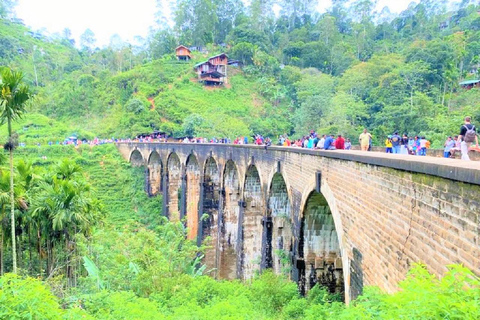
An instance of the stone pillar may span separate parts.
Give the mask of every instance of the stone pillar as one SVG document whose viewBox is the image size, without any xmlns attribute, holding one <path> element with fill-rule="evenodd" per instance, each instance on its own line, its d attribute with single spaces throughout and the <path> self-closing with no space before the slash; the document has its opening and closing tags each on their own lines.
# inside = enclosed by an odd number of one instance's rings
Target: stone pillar
<svg viewBox="0 0 480 320">
<path fill-rule="evenodd" d="M 243 248 L 243 227 L 244 213 L 246 204 L 244 200 L 240 200 L 239 203 L 238 227 L 237 236 L 236 250 L 237 258 L 237 268 L 236 275 L 237 279 L 241 279 L 242 277 L 243 269 L 242 271 L 243 265 L 243 255 L 244 257 Z"/>
<path fill-rule="evenodd" d="M 198 223 L 197 242 L 197 246 L 200 246 L 202 242 L 203 236 L 203 221 L 202 217 L 204 213 L 204 200 L 205 186 L 204 177 L 203 174 L 200 178 L 200 188 L 199 193 L 198 214 Z"/>
<path fill-rule="evenodd" d="M 301 261 L 298 260 L 299 257 L 298 252 L 300 238 L 301 222 L 299 208 L 294 207 L 293 210 L 293 227 L 292 231 L 293 235 L 293 240 L 294 238 L 293 244 L 291 260 L 292 266 L 291 277 L 294 282 L 299 283 L 300 277 L 299 268 L 299 264 L 303 264 L 303 257 Z"/>
<path fill-rule="evenodd" d="M 180 207 L 180 220 L 182 220 L 186 215 L 186 204 L 187 198 L 186 200 L 187 184 L 187 176 L 184 170 L 182 170 L 181 181 L 181 197 L 180 202 L 181 200 Z"/>
<path fill-rule="evenodd" d="M 169 214 L 168 209 L 169 208 L 168 204 L 170 199 L 169 200 L 168 185 L 168 174 L 164 173 L 162 179 L 162 185 L 164 186 L 162 191 L 163 193 L 162 201 L 163 211 L 163 215 L 168 218 L 169 218 Z"/>
<path fill-rule="evenodd" d="M 268 216 L 264 216 L 262 219 L 262 248 L 261 250 L 262 256 L 260 268 L 261 271 L 272 267 L 272 234 L 273 228 L 272 221 L 272 217 Z"/>
<path fill-rule="evenodd" d="M 165 184 L 163 180 L 163 177 L 166 175 L 164 171 L 165 171 L 165 168 L 163 168 L 163 169 L 160 173 L 159 189 L 159 193 L 163 192 L 163 187 L 164 189 Z"/>
<path fill-rule="evenodd" d="M 225 189 L 221 189 L 220 191 L 219 189 L 218 207 L 217 224 L 217 237 L 215 245 L 215 265 L 214 263 L 215 269 L 214 278 L 217 279 L 218 277 L 220 265 L 220 251 L 222 232 L 223 219 L 223 215 L 224 199 Z"/>
<path fill-rule="evenodd" d="M 148 165 L 145 165 L 144 173 L 145 175 L 145 185 L 144 187 L 145 191 L 149 197 L 151 195 L 150 180 L 150 171 L 148 167 Z"/>
</svg>

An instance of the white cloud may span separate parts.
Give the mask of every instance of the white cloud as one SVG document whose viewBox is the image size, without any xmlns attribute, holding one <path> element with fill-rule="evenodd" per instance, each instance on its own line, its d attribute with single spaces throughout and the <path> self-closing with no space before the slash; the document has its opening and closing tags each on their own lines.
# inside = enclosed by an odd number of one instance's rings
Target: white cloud
<svg viewBox="0 0 480 320">
<path fill-rule="evenodd" d="M 132 1 L 122 0 L 20 0 L 16 10 L 18 17 L 24 20 L 26 24 L 36 30 L 44 28 L 51 33 L 60 32 L 65 28 L 70 28 L 73 36 L 78 43 L 80 36 L 88 27 L 94 32 L 99 46 L 108 45 L 111 36 L 116 33 L 120 35 L 123 40 L 131 42 L 136 35 L 144 37 L 148 34 L 149 28 L 154 22 L 155 0 L 136 0 Z M 380 0 L 376 10 L 381 10 L 384 6 L 388 5 L 391 11 L 399 13 L 407 7 L 411 0 Z M 324 12 L 331 4 L 331 0 L 318 0 L 317 11 Z M 167 15 L 170 11 L 168 4 L 171 0 L 163 0 Z"/>
<path fill-rule="evenodd" d="M 97 45 L 103 46 L 109 43 L 110 38 L 113 34 L 117 33 L 125 40 L 131 41 L 135 35 L 147 36 L 149 26 L 153 25 L 153 18 L 155 10 L 155 1 L 151 0 L 137 0 L 133 1 L 115 0 L 20 0 L 16 10 L 17 16 L 24 20 L 25 24 L 35 29 L 46 28 L 49 33 L 61 32 L 65 28 L 70 28 L 73 36 L 77 41 L 82 33 L 88 28 L 94 32 L 97 40 Z"/>
</svg>

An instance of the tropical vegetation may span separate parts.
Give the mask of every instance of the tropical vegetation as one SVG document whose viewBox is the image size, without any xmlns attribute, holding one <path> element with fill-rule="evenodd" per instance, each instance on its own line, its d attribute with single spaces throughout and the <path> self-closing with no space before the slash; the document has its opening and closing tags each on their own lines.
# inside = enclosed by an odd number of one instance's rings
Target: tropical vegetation
<svg viewBox="0 0 480 320">
<path fill-rule="evenodd" d="M 50 35 L 28 29 L 13 13 L 15 1 L 0 1 L 0 63 L 2 67 L 0 87 L 0 136 L 10 157 L 0 153 L 0 319 L 480 319 L 480 278 L 461 265 L 451 265 L 441 279 L 429 273 L 425 266 L 415 264 L 397 292 L 391 295 L 370 286 L 348 306 L 319 286 L 303 297 L 289 279 L 266 271 L 247 282 L 214 280 L 202 264 L 204 248 L 186 239 L 187 231 L 182 223 L 172 223 L 160 216 L 162 196 L 148 197 L 144 190 L 143 169 L 133 168 L 122 159 L 113 145 L 79 146 L 56 144 L 72 134 L 82 139 L 132 137 L 157 130 L 176 136 L 232 137 L 257 133 L 273 137 L 285 133 L 297 137 L 313 128 L 321 133 L 340 133 L 354 138 L 364 126 L 370 128 L 377 141 L 394 130 L 425 135 L 438 147 L 446 136 L 456 134 L 464 114 L 480 122 L 479 89 L 464 90 L 458 82 L 478 77 L 480 45 L 480 5 L 468 0 L 447 8 L 443 1 L 421 0 L 397 16 L 386 9 L 376 13 L 374 0 L 336 1 L 322 14 L 311 10 L 314 1 L 276 1 L 252 0 L 247 7 L 241 0 L 177 0 L 173 18 L 175 27 L 169 27 L 159 5 L 156 24 L 149 37 L 132 46 L 115 36 L 107 47 L 97 49 L 93 32 L 87 29 L 77 45 L 67 28 L 62 34 Z M 193 65 L 222 50 L 243 64 L 242 68 L 230 67 L 226 86 L 210 88 L 196 82 Z M 191 62 L 176 61 L 173 50 L 179 43 L 196 47 Z M 271 10 L 275 1 L 282 8 L 277 15 Z"/>
</svg>

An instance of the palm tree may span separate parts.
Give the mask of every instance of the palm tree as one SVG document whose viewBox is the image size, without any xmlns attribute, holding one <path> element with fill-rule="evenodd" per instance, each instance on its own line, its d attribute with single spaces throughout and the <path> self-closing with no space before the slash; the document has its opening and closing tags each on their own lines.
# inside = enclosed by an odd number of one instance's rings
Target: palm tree
<svg viewBox="0 0 480 320">
<path fill-rule="evenodd" d="M 12 121 L 14 121 L 21 117 L 26 110 L 26 102 L 31 98 L 31 93 L 28 87 L 22 83 L 23 77 L 22 73 L 13 71 L 8 68 L 2 68 L 0 75 L 0 121 L 3 123 L 7 122 L 8 126 L 8 133 L 9 139 L 4 148 L 9 151 L 10 169 L 10 192 L 11 220 L 13 269 L 13 273 L 17 273 L 17 262 L 16 258 L 17 254 L 16 250 L 15 233 L 15 209 L 14 188 L 13 175 L 14 177 L 13 160 L 13 152 L 15 144 L 12 138 Z"/>
<path fill-rule="evenodd" d="M 6 213 L 7 209 L 10 204 L 10 197 L 9 190 L 10 180 L 10 176 L 9 172 L 0 167 L 0 275 L 4 274 L 4 250 L 5 230 L 8 226 L 8 221 L 6 218 Z M 14 192 L 14 197 L 15 209 L 25 210 L 29 208 L 28 207 L 25 196 L 25 191 L 21 183 L 15 185 Z"/>
</svg>

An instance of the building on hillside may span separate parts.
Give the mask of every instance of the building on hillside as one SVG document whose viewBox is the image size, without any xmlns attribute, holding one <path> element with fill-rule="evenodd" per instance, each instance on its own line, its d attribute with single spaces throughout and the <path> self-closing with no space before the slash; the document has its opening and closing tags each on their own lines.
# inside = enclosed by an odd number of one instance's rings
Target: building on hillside
<svg viewBox="0 0 480 320">
<path fill-rule="evenodd" d="M 180 45 L 175 49 L 176 51 L 176 56 L 178 60 L 180 60 L 187 61 L 191 59 L 191 50 L 188 48 L 182 45 Z"/>
<path fill-rule="evenodd" d="M 235 67 L 241 67 L 243 66 L 243 62 L 239 60 L 229 60 L 228 63 L 228 65 Z"/>
<path fill-rule="evenodd" d="M 467 80 L 459 83 L 459 84 L 463 89 L 467 89 L 468 90 L 474 88 L 480 88 L 480 80 Z"/>
<path fill-rule="evenodd" d="M 228 56 L 224 53 L 211 57 L 206 61 L 198 64 L 193 67 L 196 72 L 198 77 L 199 82 L 202 82 L 207 85 L 219 85 L 227 83 L 227 76 Z"/>
<path fill-rule="evenodd" d="M 190 51 L 196 51 L 202 53 L 208 53 L 207 48 L 202 46 L 193 46 L 189 47 Z"/>
</svg>

